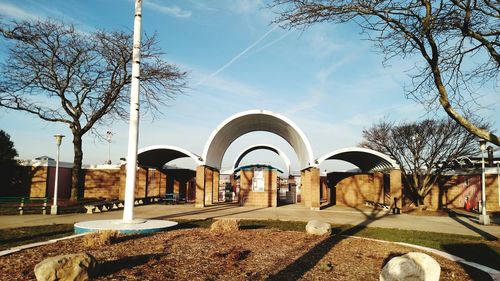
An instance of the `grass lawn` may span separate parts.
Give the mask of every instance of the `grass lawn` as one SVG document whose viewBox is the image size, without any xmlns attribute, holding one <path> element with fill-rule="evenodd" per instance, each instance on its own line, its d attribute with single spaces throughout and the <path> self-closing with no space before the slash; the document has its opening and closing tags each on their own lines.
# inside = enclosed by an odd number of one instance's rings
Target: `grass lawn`
<svg viewBox="0 0 500 281">
<path fill-rule="evenodd" d="M 475 262 L 500 270 L 500 240 L 490 241 L 481 237 L 420 231 L 381 228 L 345 225 L 332 225 L 334 235 L 351 235 L 382 240 L 408 243 L 438 249 L 463 258 L 467 260 Z M 73 224 L 60 224 L 54 225 L 5 229 L 0 229 L 0 250 L 6 249 L 14 246 L 52 239 L 73 234 Z M 275 229 L 285 231 L 304 231 L 306 223 L 302 222 L 284 221 L 242 220 L 240 224 L 242 229 Z M 179 229 L 202 228 L 209 228 L 214 220 L 177 220 L 180 224 L 175 228 Z"/>
</svg>

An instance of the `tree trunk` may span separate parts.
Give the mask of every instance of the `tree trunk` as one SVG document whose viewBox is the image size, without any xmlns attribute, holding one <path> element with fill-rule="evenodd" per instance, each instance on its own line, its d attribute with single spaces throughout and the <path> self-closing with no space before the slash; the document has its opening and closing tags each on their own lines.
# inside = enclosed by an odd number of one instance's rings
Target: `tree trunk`
<svg viewBox="0 0 500 281">
<path fill-rule="evenodd" d="M 81 171 L 83 158 L 82 143 L 82 136 L 78 134 L 74 134 L 73 136 L 74 156 L 72 172 L 71 181 L 71 195 L 70 200 L 78 200 L 78 191 L 80 186 L 84 186 L 81 183 Z"/>
</svg>

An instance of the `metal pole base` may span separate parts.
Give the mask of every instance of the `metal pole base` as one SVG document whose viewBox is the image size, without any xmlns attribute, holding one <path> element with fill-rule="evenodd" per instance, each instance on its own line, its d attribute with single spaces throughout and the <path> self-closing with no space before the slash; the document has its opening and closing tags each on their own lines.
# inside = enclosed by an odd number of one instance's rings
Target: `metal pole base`
<svg viewBox="0 0 500 281">
<path fill-rule="evenodd" d="M 53 205 L 51 206 L 51 210 L 50 214 L 53 215 L 57 215 L 58 213 L 58 207 L 57 205 Z"/>
<path fill-rule="evenodd" d="M 490 219 L 489 215 L 480 215 L 479 218 L 479 223 L 483 225 L 489 225 L 490 223 Z"/>
</svg>

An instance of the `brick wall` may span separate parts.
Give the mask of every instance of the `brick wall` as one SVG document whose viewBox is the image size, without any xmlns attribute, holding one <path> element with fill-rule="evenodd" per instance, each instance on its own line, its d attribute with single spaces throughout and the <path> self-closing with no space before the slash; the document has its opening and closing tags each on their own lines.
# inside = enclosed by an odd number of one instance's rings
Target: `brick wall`
<svg viewBox="0 0 500 281">
<path fill-rule="evenodd" d="M 266 169 L 263 171 L 264 183 L 264 191 L 260 192 L 252 191 L 252 179 L 254 174 L 253 170 L 249 169 L 242 169 L 240 172 L 240 203 L 242 206 L 263 207 L 277 207 L 277 175 L 276 170 L 270 170 Z"/>
<path fill-rule="evenodd" d="M 335 204 L 355 207 L 360 205 L 364 205 L 365 201 L 384 202 L 382 179 L 383 175 L 381 173 L 371 174 L 338 173 L 337 173 L 330 173 L 328 176 L 328 181 L 333 188 L 332 193 L 332 199 Z"/>
<path fill-rule="evenodd" d="M 82 172 L 84 177 L 85 185 L 84 194 L 84 198 L 101 198 L 118 199 L 120 194 L 119 193 L 120 187 L 122 184 L 122 172 L 120 168 L 116 169 L 84 169 Z"/>
<path fill-rule="evenodd" d="M 467 197 L 472 208 L 477 208 L 479 202 L 481 198 L 481 184 L 480 175 L 456 175 L 452 176 L 443 176 L 439 182 L 435 184 L 423 202 L 428 209 L 435 210 L 445 208 L 465 208 L 465 198 Z M 499 198 L 498 175 L 490 174 L 485 175 L 486 183 L 486 207 L 487 211 L 500 211 Z"/>
<path fill-rule="evenodd" d="M 48 167 L 44 166 L 33 166 L 32 169 L 32 173 L 31 177 L 32 177 L 30 193 L 29 196 L 32 197 L 44 197 L 46 196 L 47 186 L 47 181 Z"/>
</svg>

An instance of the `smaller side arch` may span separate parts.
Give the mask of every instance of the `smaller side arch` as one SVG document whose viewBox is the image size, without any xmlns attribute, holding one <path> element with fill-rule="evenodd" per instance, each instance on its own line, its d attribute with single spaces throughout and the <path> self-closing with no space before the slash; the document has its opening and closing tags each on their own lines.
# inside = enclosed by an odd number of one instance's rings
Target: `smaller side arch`
<svg viewBox="0 0 500 281">
<path fill-rule="evenodd" d="M 290 172 L 290 167 L 291 163 L 289 159 L 285 153 L 278 148 L 274 146 L 267 144 L 257 144 L 248 147 L 241 152 L 236 158 L 233 164 L 232 168 L 233 172 L 236 168 L 238 168 L 241 161 L 247 154 L 253 151 L 262 149 L 271 151 L 277 154 L 281 157 L 285 164 L 285 168 L 287 173 L 289 174 Z"/>
<path fill-rule="evenodd" d="M 390 157 L 380 152 L 371 149 L 359 147 L 347 147 L 349 148 L 338 149 L 324 155 L 316 160 L 316 163 L 319 165 L 327 160 L 341 160 L 352 163 L 354 165 L 355 165 L 365 172 L 369 172 L 385 170 L 392 169 L 399 169 L 399 165 Z"/>
<path fill-rule="evenodd" d="M 157 168 L 161 169 L 165 164 L 173 160 L 180 158 L 190 157 L 195 162 L 197 166 L 202 165 L 203 159 L 199 156 L 185 149 L 176 146 L 166 145 L 155 145 L 142 148 L 138 151 L 138 164 L 142 167 Z"/>
</svg>

